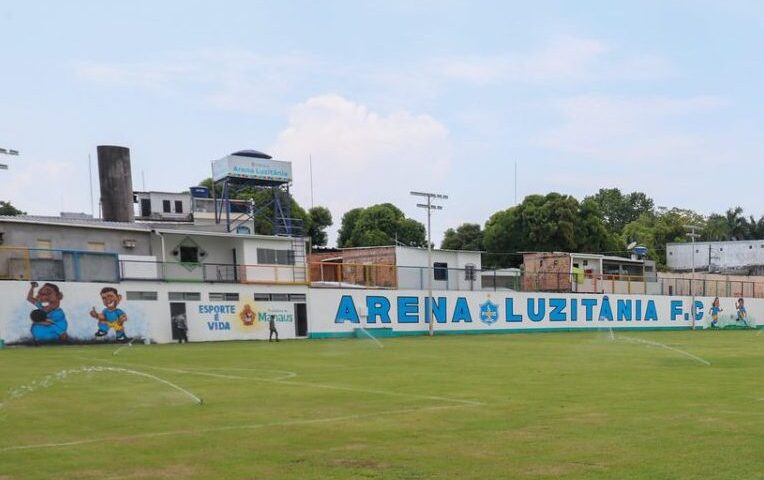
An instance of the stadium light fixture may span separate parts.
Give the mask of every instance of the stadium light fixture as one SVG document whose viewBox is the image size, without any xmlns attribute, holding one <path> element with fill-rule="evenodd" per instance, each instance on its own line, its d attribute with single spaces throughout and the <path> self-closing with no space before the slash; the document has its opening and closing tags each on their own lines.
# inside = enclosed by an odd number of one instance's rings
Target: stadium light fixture
<svg viewBox="0 0 764 480">
<path fill-rule="evenodd" d="M 433 336 L 434 330 L 433 299 L 432 286 L 434 271 L 432 256 L 431 227 L 431 212 L 434 210 L 442 210 L 443 206 L 432 204 L 432 199 L 448 199 L 448 196 L 443 194 L 422 192 L 411 191 L 410 195 L 428 198 L 426 204 L 417 204 L 416 207 L 427 209 L 427 235 L 428 257 L 428 302 L 427 313 L 429 316 L 429 321 L 428 332 L 429 336 Z"/>
<path fill-rule="evenodd" d="M 0 147 L 0 154 L 3 154 L 11 156 L 17 156 L 19 155 L 19 151 L 14 149 L 8 149 Z M 0 170 L 8 170 L 8 165 L 6 164 L 0 163 Z"/>
</svg>

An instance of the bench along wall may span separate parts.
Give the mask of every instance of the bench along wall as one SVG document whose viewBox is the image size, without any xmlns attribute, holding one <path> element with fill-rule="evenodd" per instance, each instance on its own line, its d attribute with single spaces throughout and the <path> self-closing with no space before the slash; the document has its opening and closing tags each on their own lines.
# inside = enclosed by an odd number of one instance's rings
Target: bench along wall
<svg viewBox="0 0 764 480">
<path fill-rule="evenodd" d="M 88 313 L 93 309 L 100 313 L 105 308 L 100 291 L 105 287 L 114 287 L 121 297 L 118 307 L 127 317 L 124 327 L 127 336 L 138 340 L 149 339 L 153 342 L 164 343 L 173 341 L 173 317 L 182 314 L 186 317 L 189 341 L 203 341 L 267 339 L 269 334 L 268 317 L 274 315 L 280 338 L 295 338 L 295 305 L 306 303 L 308 288 L 296 286 L 268 286 L 173 284 L 154 282 L 126 282 L 114 284 L 69 282 L 55 283 L 62 295 L 59 307 L 65 317 L 65 325 L 60 322 L 60 314 L 53 315 L 56 324 L 49 329 L 34 326 L 29 314 L 37 307 L 26 301 L 30 283 L 15 281 L 0 281 L 0 337 L 10 344 L 42 342 L 47 343 L 115 341 L 115 331 L 111 327 L 106 337 L 95 337 L 99 322 Z M 55 340 L 49 339 L 54 332 L 67 334 Z"/>
<path fill-rule="evenodd" d="M 436 331 L 450 333 L 477 333 L 611 328 L 616 329 L 683 329 L 692 327 L 692 298 L 688 297 L 522 293 L 501 294 L 494 292 L 434 292 L 433 308 Z M 428 329 L 429 316 L 427 294 L 420 291 L 363 291 L 319 290 L 311 291 L 310 314 L 310 338 L 353 336 L 356 328 L 376 329 L 385 328 L 387 333 L 402 335 L 425 333 Z M 708 328 L 710 321 L 710 309 L 714 298 L 696 297 L 695 328 Z M 764 318 L 764 299 L 747 299 L 748 324 L 755 325 L 756 318 Z M 725 324 L 734 324 L 735 299 L 725 298 L 720 300 Z"/>
</svg>

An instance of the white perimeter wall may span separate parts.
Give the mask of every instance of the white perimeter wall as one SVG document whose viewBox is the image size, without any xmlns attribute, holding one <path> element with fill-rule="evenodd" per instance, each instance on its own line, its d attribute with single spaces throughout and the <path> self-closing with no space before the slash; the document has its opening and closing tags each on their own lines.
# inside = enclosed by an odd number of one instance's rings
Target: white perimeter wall
<svg viewBox="0 0 764 480">
<path fill-rule="evenodd" d="M 114 286 L 124 296 L 120 307 L 129 317 L 125 326 L 128 336 L 147 338 L 159 343 L 172 342 L 170 303 L 185 303 L 190 341 L 268 339 L 267 315 L 276 315 L 280 338 L 295 338 L 295 304 L 307 303 L 308 334 L 315 338 L 352 335 L 357 328 L 388 328 L 399 334 L 415 334 L 427 331 L 425 299 L 426 293 L 422 291 L 311 289 L 301 286 L 277 286 L 142 282 L 126 282 L 119 284 L 61 282 L 57 284 L 64 295 L 61 305 L 69 322 L 68 335 L 77 340 L 92 340 L 98 323 L 88 315 L 90 308 L 103 309 L 99 291 L 105 286 Z M 691 298 L 667 296 L 477 292 L 436 292 L 436 330 L 460 333 L 618 328 L 691 328 Z M 35 308 L 26 301 L 29 283 L 16 281 L 0 281 L 0 337 L 10 344 L 30 340 L 30 312 Z M 708 327 L 711 297 L 697 297 L 697 327 Z M 756 324 L 758 319 L 764 319 L 764 299 L 745 299 L 750 323 Z M 255 294 L 304 294 L 307 301 L 254 301 Z M 735 298 L 722 298 L 723 317 L 727 323 L 735 312 Z M 127 292 L 156 292 L 157 300 L 126 300 Z M 210 300 L 209 293 L 239 292 L 239 301 Z M 239 315 L 248 304 L 258 319 L 252 325 L 245 325 Z M 199 293 L 200 300 L 169 300 L 169 293 Z"/>
<path fill-rule="evenodd" d="M 446 312 L 443 316 L 436 315 L 435 330 L 455 332 L 483 332 L 517 330 L 594 329 L 610 328 L 691 328 L 691 297 L 645 296 L 633 295 L 567 294 L 479 292 L 434 292 L 435 303 Z M 348 334 L 359 328 L 391 328 L 398 333 L 415 333 L 427 330 L 425 298 L 426 291 L 349 291 L 313 289 L 309 306 L 309 328 L 311 337 L 328 337 Z M 708 311 L 714 298 L 697 297 L 697 327 L 706 327 L 710 321 Z M 764 318 L 764 299 L 747 299 L 746 304 L 750 321 L 755 323 L 757 318 Z M 725 297 L 721 302 L 725 318 L 735 313 L 735 299 Z M 357 316 L 358 323 L 353 321 L 353 308 Z M 488 315 L 492 309 L 496 315 Z"/>
<path fill-rule="evenodd" d="M 124 329 L 128 336 L 147 338 L 159 343 L 172 342 L 172 337 L 169 292 L 200 293 L 201 301 L 171 301 L 185 303 L 188 328 L 188 336 L 191 341 L 207 341 L 267 339 L 269 334 L 267 315 L 275 315 L 280 338 L 295 338 L 295 303 L 307 303 L 300 301 L 267 302 L 254 300 L 254 293 L 308 294 L 308 287 L 292 286 L 275 286 L 142 282 L 126 282 L 118 284 L 59 282 L 58 286 L 64 296 L 61 305 L 68 322 L 68 336 L 81 341 L 93 340 L 98 323 L 87 314 L 94 306 L 99 313 L 104 307 L 100 297 L 100 291 L 105 285 L 117 288 L 123 299 L 119 306 L 129 317 Z M 29 283 L 14 281 L 0 281 L 0 336 L 7 344 L 31 340 L 30 330 L 31 324 L 29 313 L 35 308 L 26 301 Z M 209 292 L 239 292 L 239 301 L 210 301 Z M 156 292 L 158 300 L 126 300 L 127 291 Z M 245 325 L 238 316 L 247 303 L 259 319 L 250 326 Z M 113 330 L 108 337 L 114 339 Z"/>
</svg>

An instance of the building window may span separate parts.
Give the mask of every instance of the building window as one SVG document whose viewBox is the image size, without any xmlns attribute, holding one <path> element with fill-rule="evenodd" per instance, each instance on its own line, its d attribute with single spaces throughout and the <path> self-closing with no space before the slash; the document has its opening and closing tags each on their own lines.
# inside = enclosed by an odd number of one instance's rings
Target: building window
<svg viewBox="0 0 764 480">
<path fill-rule="evenodd" d="M 465 280 L 468 281 L 474 281 L 476 280 L 475 269 L 475 265 L 473 264 L 466 264 L 465 267 Z"/>
<path fill-rule="evenodd" d="M 294 256 L 294 252 L 291 250 L 281 250 L 258 248 L 257 251 L 257 260 L 258 264 L 269 265 L 294 265 L 295 261 Z"/>
<path fill-rule="evenodd" d="M 52 240 L 46 239 L 36 239 L 36 248 L 42 250 L 37 252 L 37 257 L 39 258 L 48 259 L 52 258 L 52 252 L 48 251 L 52 249 Z"/>
<path fill-rule="evenodd" d="M 171 301 L 201 301 L 201 294 L 198 292 L 168 292 L 168 299 Z"/>
<path fill-rule="evenodd" d="M 149 301 L 154 301 L 158 300 L 158 293 L 154 291 L 126 291 L 126 300 Z"/>
<path fill-rule="evenodd" d="M 305 295 L 303 294 L 272 293 L 271 294 L 265 293 L 254 293 L 254 301 L 266 302 L 271 301 L 277 302 L 298 301 L 305 301 Z"/>
<path fill-rule="evenodd" d="M 199 251 L 198 247 L 194 246 L 179 246 L 180 263 L 199 263 Z"/>
<path fill-rule="evenodd" d="M 173 203 L 175 203 L 175 213 L 183 213 L 183 202 L 178 200 L 177 200 Z"/>
<path fill-rule="evenodd" d="M 163 200 L 163 212 L 166 213 L 171 213 L 171 204 L 170 200 Z"/>
<path fill-rule="evenodd" d="M 234 292 L 220 292 L 216 293 L 211 291 L 209 294 L 209 301 L 239 301 L 239 294 Z"/>
<path fill-rule="evenodd" d="M 104 252 L 105 250 L 105 243 L 103 242 L 88 242 L 87 247 L 88 251 L 93 252 Z"/>
<path fill-rule="evenodd" d="M 434 262 L 433 264 L 434 270 L 433 275 L 434 273 L 434 280 L 439 281 L 448 281 L 448 264 L 443 262 Z"/>
<path fill-rule="evenodd" d="M 304 294 L 289 294 L 288 297 L 289 297 L 289 301 L 302 302 L 306 301 L 306 295 Z"/>
</svg>

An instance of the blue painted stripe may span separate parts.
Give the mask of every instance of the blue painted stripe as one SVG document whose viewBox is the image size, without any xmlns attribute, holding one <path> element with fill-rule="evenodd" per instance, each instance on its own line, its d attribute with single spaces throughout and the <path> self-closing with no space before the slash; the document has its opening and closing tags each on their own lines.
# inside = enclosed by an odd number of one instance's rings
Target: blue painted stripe
<svg viewBox="0 0 764 480">
<path fill-rule="evenodd" d="M 536 333 L 575 332 L 601 332 L 606 329 L 601 328 L 579 327 L 570 327 L 566 328 L 545 328 L 523 329 L 481 329 L 459 330 L 435 330 L 434 335 L 462 335 L 485 334 L 513 334 Z M 623 327 L 613 328 L 613 332 L 626 331 L 676 331 L 691 330 L 691 326 L 657 326 L 653 327 Z M 331 338 L 356 338 L 356 332 L 355 330 L 343 332 L 313 332 L 309 333 L 308 338 L 314 339 Z M 416 331 L 409 331 L 393 330 L 386 335 L 392 337 L 415 336 L 423 336 L 428 335 L 428 330 Z"/>
</svg>

